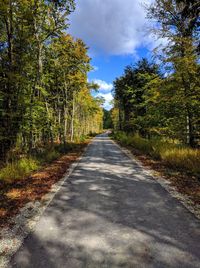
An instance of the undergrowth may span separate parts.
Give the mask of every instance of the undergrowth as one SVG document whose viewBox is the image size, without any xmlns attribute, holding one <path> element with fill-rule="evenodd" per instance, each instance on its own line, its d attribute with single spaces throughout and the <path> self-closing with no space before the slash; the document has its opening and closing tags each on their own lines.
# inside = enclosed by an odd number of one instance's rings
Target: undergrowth
<svg viewBox="0 0 200 268">
<path fill-rule="evenodd" d="M 27 176 L 32 172 L 37 170 L 40 166 L 39 161 L 31 157 L 27 158 L 25 158 L 17 160 L 14 162 L 8 163 L 5 167 L 0 170 L 0 179 L 4 180 L 8 182 L 26 177 Z"/>
<path fill-rule="evenodd" d="M 17 180 L 25 178 L 31 175 L 31 173 L 40 169 L 43 165 L 51 162 L 57 159 L 61 156 L 74 151 L 79 151 L 88 138 L 89 137 L 81 137 L 79 141 L 63 144 L 50 144 L 45 147 L 44 146 L 40 146 L 34 149 L 31 153 L 25 154 L 22 152 L 20 153 L 16 148 L 11 152 L 7 161 L 0 169 L 0 180 L 2 180 L 9 183 Z"/>
<path fill-rule="evenodd" d="M 126 146 L 130 146 L 136 149 L 145 154 L 149 155 L 155 159 L 164 161 L 163 162 L 167 165 L 171 167 L 181 169 L 192 173 L 196 175 L 200 175 L 200 149 L 193 149 L 181 144 L 171 142 L 166 140 L 162 140 L 161 138 L 155 138 L 147 139 L 143 138 L 136 134 L 134 135 L 127 134 L 123 132 L 117 132 L 113 134 L 113 138 L 120 142 L 121 144 Z"/>
</svg>

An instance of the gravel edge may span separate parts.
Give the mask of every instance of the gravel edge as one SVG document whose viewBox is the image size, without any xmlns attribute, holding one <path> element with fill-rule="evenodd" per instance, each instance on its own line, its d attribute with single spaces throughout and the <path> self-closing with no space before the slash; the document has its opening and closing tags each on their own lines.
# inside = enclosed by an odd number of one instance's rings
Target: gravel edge
<svg viewBox="0 0 200 268">
<path fill-rule="evenodd" d="M 132 160 L 138 164 L 138 166 L 139 166 L 144 169 L 145 173 L 146 174 L 150 176 L 160 184 L 171 196 L 179 200 L 185 208 L 191 212 L 197 219 L 198 220 L 200 220 L 200 206 L 194 205 L 194 203 L 190 200 L 188 196 L 182 194 L 176 190 L 174 186 L 172 186 L 170 181 L 159 175 L 155 175 L 155 171 L 143 165 L 141 161 L 140 161 L 126 148 L 120 145 L 115 141 L 112 139 L 110 140 L 125 154 Z"/>
<path fill-rule="evenodd" d="M 56 183 L 52 187 L 51 191 L 44 196 L 41 201 L 31 202 L 27 203 L 20 211 L 13 220 L 15 225 L 11 228 L 5 228 L 0 231 L 0 268 L 7 268 L 12 257 L 18 250 L 22 245 L 25 238 L 32 232 L 33 232 L 36 225 L 41 216 L 49 205 L 56 194 L 64 183 L 69 177 L 78 165 L 86 151 L 91 141 L 90 141 L 88 145 L 84 149 L 82 153 L 70 166 L 67 170 L 64 176 Z"/>
</svg>

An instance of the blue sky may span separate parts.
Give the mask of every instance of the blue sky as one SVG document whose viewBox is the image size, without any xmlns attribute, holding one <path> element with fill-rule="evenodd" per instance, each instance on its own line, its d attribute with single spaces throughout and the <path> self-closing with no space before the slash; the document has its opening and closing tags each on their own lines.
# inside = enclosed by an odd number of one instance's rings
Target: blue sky
<svg viewBox="0 0 200 268">
<path fill-rule="evenodd" d="M 157 42 L 153 36 L 149 32 L 149 23 L 146 19 L 146 12 L 144 6 L 145 4 L 149 4 L 153 0 L 76 0 L 76 10 L 70 17 L 70 25 L 69 32 L 75 37 L 82 38 L 83 40 L 89 48 L 89 54 L 92 59 L 91 63 L 94 67 L 93 71 L 89 73 L 89 80 L 98 83 L 100 87 L 98 95 L 104 97 L 106 101 L 104 106 L 107 110 L 111 108 L 110 102 L 112 99 L 112 84 L 116 77 L 122 75 L 125 66 L 132 64 L 142 57 L 152 57 L 150 52 Z"/>
</svg>

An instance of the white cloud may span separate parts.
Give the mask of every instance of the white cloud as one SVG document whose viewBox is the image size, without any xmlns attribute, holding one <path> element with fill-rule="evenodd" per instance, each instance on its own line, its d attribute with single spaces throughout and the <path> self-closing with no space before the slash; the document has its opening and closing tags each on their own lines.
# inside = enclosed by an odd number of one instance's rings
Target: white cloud
<svg viewBox="0 0 200 268">
<path fill-rule="evenodd" d="M 152 1 L 150 0 L 77 0 L 77 7 L 75 11 L 71 16 L 70 21 L 71 22 L 70 31 L 74 36 L 82 38 L 93 50 L 94 52 L 104 52 L 110 55 L 130 54 L 134 54 L 136 50 L 139 46 L 146 46 L 152 43 L 152 38 L 147 33 L 146 28 L 145 10 L 142 3 L 146 2 L 150 3 Z"/>
<path fill-rule="evenodd" d="M 101 93 L 101 92 L 97 94 L 97 96 L 102 97 L 105 99 L 104 108 L 108 110 L 110 110 L 112 107 L 111 101 L 113 100 L 113 97 L 111 93 Z"/>
<path fill-rule="evenodd" d="M 110 83 L 106 83 L 108 82 L 98 79 L 94 79 L 93 82 L 99 85 L 99 91 L 105 91 L 103 92 L 111 91 L 113 87 L 114 86 Z"/>
<path fill-rule="evenodd" d="M 104 108 L 108 110 L 110 110 L 112 107 L 111 102 L 113 99 L 113 95 L 112 97 L 111 91 L 113 88 L 113 84 L 111 83 L 107 83 L 106 81 L 98 79 L 96 79 L 92 80 L 92 81 L 99 85 L 99 89 L 97 95 L 95 96 L 103 97 L 105 99 Z"/>
<path fill-rule="evenodd" d="M 99 70 L 99 67 L 97 66 L 92 66 L 93 70 L 90 72 L 95 72 Z"/>
</svg>

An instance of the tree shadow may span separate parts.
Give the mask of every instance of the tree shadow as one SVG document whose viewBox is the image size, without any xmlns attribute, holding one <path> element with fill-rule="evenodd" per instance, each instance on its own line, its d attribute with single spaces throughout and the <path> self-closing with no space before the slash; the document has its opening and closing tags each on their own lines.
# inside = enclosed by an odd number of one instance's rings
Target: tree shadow
<svg viewBox="0 0 200 268">
<path fill-rule="evenodd" d="M 176 200 L 172 197 L 156 182 L 126 156 L 106 137 L 99 136 L 90 147 L 84 157 L 68 180 L 63 185 L 39 221 L 34 232 L 25 240 L 24 244 L 11 262 L 11 267 L 67 267 L 71 268 L 78 267 L 164 267 L 199 267 L 200 261 L 200 226 L 199 221 Z M 100 138 L 105 140 L 97 145 Z"/>
</svg>

